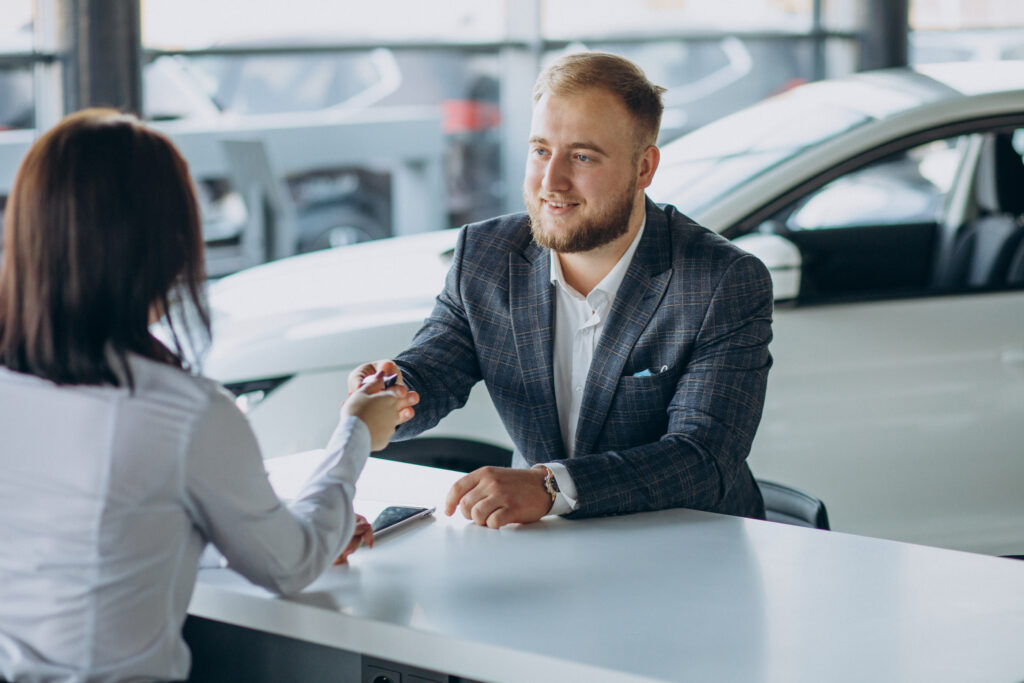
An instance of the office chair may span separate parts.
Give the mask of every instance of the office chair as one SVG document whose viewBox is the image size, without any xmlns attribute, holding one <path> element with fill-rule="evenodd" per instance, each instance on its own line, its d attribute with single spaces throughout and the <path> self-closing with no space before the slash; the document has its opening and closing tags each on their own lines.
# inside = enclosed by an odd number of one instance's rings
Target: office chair
<svg viewBox="0 0 1024 683">
<path fill-rule="evenodd" d="M 512 457 L 512 451 L 506 448 L 467 439 L 432 437 L 421 437 L 405 441 L 392 442 L 383 450 L 373 455 L 378 458 L 468 473 L 482 466 L 496 466 L 509 467 Z"/>
<path fill-rule="evenodd" d="M 771 521 L 824 530 L 830 529 L 825 505 L 822 501 L 800 490 L 774 482 L 758 479 L 757 482 L 763 496 L 766 510 L 766 520 Z"/>
</svg>

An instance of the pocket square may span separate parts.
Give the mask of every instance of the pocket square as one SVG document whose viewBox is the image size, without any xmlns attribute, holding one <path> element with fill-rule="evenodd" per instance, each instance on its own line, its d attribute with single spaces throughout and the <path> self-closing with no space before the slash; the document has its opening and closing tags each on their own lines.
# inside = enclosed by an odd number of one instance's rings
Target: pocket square
<svg viewBox="0 0 1024 683">
<path fill-rule="evenodd" d="M 659 374 L 668 370 L 668 365 L 664 365 L 658 368 L 647 368 L 637 372 L 632 375 L 632 377 L 648 377 Z"/>
</svg>

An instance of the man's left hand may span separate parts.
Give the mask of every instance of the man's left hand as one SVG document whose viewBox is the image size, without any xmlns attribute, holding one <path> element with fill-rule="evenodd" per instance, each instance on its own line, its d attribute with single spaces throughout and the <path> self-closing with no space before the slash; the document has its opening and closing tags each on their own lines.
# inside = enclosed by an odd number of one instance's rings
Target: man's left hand
<svg viewBox="0 0 1024 683">
<path fill-rule="evenodd" d="M 512 523 L 528 523 L 537 521 L 547 514 L 552 505 L 552 500 L 544 485 L 545 473 L 542 469 L 516 469 L 497 467 L 482 467 L 463 477 L 453 485 L 446 498 L 445 511 L 450 517 L 458 507 L 464 516 L 480 526 L 496 528 Z"/>
</svg>

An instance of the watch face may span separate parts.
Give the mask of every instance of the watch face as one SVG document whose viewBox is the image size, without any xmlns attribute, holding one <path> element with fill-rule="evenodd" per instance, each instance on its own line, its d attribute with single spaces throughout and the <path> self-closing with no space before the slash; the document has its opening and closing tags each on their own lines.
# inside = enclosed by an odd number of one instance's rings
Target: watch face
<svg viewBox="0 0 1024 683">
<path fill-rule="evenodd" d="M 545 478 L 545 487 L 552 496 L 554 498 L 559 491 L 559 488 L 556 480 L 553 474 L 550 469 L 547 469 L 547 474 Z"/>
</svg>

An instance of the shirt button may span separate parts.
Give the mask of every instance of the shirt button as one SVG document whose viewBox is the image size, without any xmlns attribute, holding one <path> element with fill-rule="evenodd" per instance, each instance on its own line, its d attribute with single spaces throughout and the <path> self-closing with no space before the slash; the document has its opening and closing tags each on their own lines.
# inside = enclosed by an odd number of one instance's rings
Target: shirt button
<svg viewBox="0 0 1024 683">
<path fill-rule="evenodd" d="M 574 388 L 577 393 L 581 393 L 583 390 L 583 389 L 582 385 L 578 385 Z"/>
</svg>

